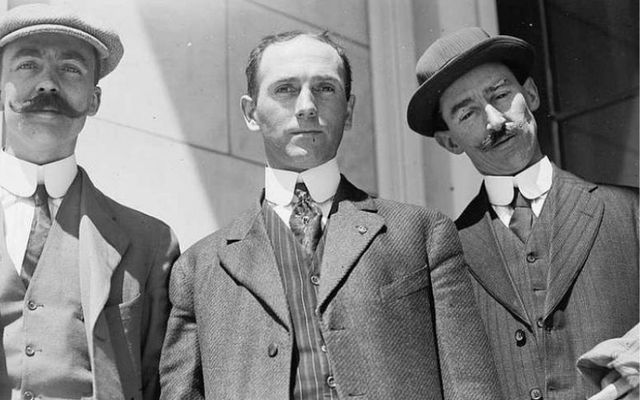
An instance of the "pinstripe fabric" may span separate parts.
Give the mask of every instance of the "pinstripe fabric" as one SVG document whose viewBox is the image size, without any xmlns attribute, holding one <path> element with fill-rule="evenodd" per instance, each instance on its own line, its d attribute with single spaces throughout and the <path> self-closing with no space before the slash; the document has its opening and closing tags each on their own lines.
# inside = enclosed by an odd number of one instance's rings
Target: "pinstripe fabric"
<svg viewBox="0 0 640 400">
<path fill-rule="evenodd" d="M 474 291 L 490 341 L 505 397 L 509 399 L 530 399 L 534 388 L 539 388 L 545 399 L 583 399 L 596 393 L 598 389 L 580 375 L 575 367 L 575 359 L 601 341 L 622 335 L 638 322 L 638 191 L 614 187 L 593 185 L 554 167 L 553 185 L 526 247 L 515 247 L 507 238 L 489 204 L 484 189 L 456 222 L 474 283 Z M 531 289 L 535 275 L 517 276 L 514 268 L 530 264 L 522 257 L 530 253 L 537 255 L 534 263 L 548 264 L 545 295 L 537 301 Z M 527 341 L 516 341 L 516 333 L 521 330 Z"/>
<path fill-rule="evenodd" d="M 324 246 L 324 234 L 320 240 L 312 260 L 308 260 L 301 246 L 289 228 L 269 205 L 264 200 L 262 210 L 265 221 L 265 226 L 273 247 L 280 275 L 289 307 L 295 339 L 292 368 L 295 374 L 292 390 L 292 399 L 299 400 L 321 400 L 325 398 L 337 398 L 335 391 L 327 385 L 327 378 L 331 376 L 327 354 L 322 350 L 324 343 L 320 329 L 318 318 L 313 314 L 317 304 L 317 284 L 313 284 L 311 280 L 312 276 L 320 277 L 319 268 Z"/>
</svg>

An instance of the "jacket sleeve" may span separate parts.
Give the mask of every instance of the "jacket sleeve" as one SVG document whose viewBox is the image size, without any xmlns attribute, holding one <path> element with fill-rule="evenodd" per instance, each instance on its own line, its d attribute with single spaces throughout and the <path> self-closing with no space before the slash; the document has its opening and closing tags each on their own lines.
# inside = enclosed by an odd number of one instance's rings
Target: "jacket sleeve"
<svg viewBox="0 0 640 400">
<path fill-rule="evenodd" d="M 459 238 L 453 222 L 442 214 L 427 234 L 427 248 L 433 289 L 436 331 L 445 400 L 501 399 L 502 395 L 493 358 L 475 299 L 471 282 L 466 267 Z"/>
<path fill-rule="evenodd" d="M 196 319 L 194 307 L 194 278 L 195 260 L 190 259 L 188 253 L 178 259 L 172 270 L 169 288 L 169 296 L 171 308 L 160 364 L 161 399 L 171 400 L 178 399 L 191 400 L 204 399 L 204 388 Z"/>
<path fill-rule="evenodd" d="M 175 234 L 167 227 L 167 234 L 156 245 L 156 252 L 148 278 L 145 296 L 145 307 L 141 346 L 141 369 L 143 400 L 150 400 L 158 399 L 160 395 L 159 368 L 160 355 L 167 324 L 167 319 L 169 314 L 168 285 L 169 276 L 171 268 L 180 253 L 179 246 Z"/>
</svg>

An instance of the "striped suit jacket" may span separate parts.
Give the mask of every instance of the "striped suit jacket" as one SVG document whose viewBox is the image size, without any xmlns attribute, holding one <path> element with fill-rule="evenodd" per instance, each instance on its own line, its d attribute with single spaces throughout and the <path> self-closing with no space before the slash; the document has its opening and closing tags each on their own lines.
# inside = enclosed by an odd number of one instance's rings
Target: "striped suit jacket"
<svg viewBox="0 0 640 400">
<path fill-rule="evenodd" d="M 335 213 L 331 215 L 327 228 L 316 311 L 340 399 L 443 399 L 481 399 L 500 399 L 494 366 L 475 303 L 454 225 L 448 218 L 432 210 L 369 197 L 343 178 L 334 199 Z M 198 242 L 181 256 L 173 268 L 170 283 L 171 312 L 161 359 L 162 399 L 240 399 L 281 400 L 289 398 L 293 342 L 290 313 L 260 206 L 256 204 L 228 226 Z"/>
<path fill-rule="evenodd" d="M 527 310 L 522 296 L 509 273 L 505 257 L 498 243 L 491 219 L 497 218 L 490 205 L 484 187 L 456 222 L 473 282 L 475 294 L 494 354 L 504 394 L 509 399 L 529 399 L 540 393 L 546 399 L 583 399 L 595 393 L 599 389 L 580 375 L 575 366 L 578 357 L 603 340 L 621 336 L 638 322 L 638 191 L 633 189 L 591 184 L 554 166 L 552 186 L 541 213 L 551 213 L 550 252 L 539 256 L 548 257 L 547 289 L 542 322 L 531 319 L 532 310 Z"/>
</svg>

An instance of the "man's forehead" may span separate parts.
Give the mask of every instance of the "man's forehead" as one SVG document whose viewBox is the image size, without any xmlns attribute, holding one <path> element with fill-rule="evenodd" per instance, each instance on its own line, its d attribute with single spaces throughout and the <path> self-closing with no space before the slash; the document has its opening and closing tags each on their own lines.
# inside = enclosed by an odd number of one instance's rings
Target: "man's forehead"
<svg viewBox="0 0 640 400">
<path fill-rule="evenodd" d="M 472 69 L 457 79 L 446 88 L 440 99 L 441 106 L 444 102 L 448 103 L 454 101 L 459 97 L 464 97 L 468 92 L 475 91 L 486 91 L 495 89 L 503 84 L 516 83 L 515 77 L 509 68 L 505 65 L 501 63 L 486 63 Z"/>
<path fill-rule="evenodd" d="M 298 75 L 304 71 L 312 75 L 323 75 L 341 77 L 343 67 L 341 58 L 336 49 L 327 43 L 321 41 L 307 35 L 303 35 L 287 41 L 275 43 L 268 46 L 264 51 L 262 55 L 258 71 L 258 75 L 260 80 L 266 76 L 273 79 L 283 78 L 292 75 Z"/>
</svg>

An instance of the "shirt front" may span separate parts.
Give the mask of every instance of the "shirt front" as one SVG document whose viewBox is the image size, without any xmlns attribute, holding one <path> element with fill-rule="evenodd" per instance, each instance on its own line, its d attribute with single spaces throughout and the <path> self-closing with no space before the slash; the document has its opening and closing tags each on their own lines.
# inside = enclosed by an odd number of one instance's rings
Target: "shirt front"
<svg viewBox="0 0 640 400">
<path fill-rule="evenodd" d="M 553 168 L 549 160 L 545 155 L 541 160 L 524 170 L 514 176 L 484 176 L 484 182 L 489 200 L 494 210 L 503 224 L 508 227 L 514 210 L 511 205 L 514 195 L 514 188 L 518 188 L 524 197 L 531 200 L 531 209 L 535 216 L 539 216 L 552 183 Z"/>
<path fill-rule="evenodd" d="M 75 178 L 77 171 L 75 155 L 44 165 L 38 165 L 15 157 L 3 151 L 0 151 L 0 201 L 4 215 L 4 223 L 5 241 L 10 257 L 19 275 L 21 270 L 29 236 L 35 208 L 33 196 L 38 184 L 44 184 L 49 196 L 48 203 L 52 219 L 56 215 L 64 196 Z"/>
<path fill-rule="evenodd" d="M 322 212 L 322 228 L 326 225 L 334 196 L 337 190 L 340 180 L 340 172 L 336 159 L 334 158 L 318 166 L 299 173 L 292 171 L 272 168 L 268 166 L 265 169 L 265 198 L 284 223 L 289 227 L 289 221 L 294 205 L 294 190 L 297 182 L 303 182 L 306 186 L 312 199 L 320 208 Z"/>
</svg>

